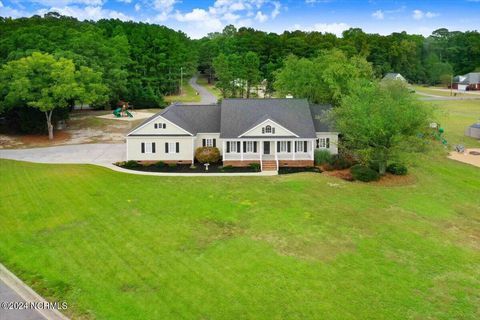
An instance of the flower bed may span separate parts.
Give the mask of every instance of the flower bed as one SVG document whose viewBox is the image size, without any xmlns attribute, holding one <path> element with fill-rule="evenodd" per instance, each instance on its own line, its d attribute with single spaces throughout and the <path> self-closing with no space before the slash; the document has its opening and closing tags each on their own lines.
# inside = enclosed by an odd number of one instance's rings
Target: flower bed
<svg viewBox="0 0 480 320">
<path fill-rule="evenodd" d="M 189 164 L 155 164 L 144 165 L 140 164 L 134 165 L 130 165 L 123 163 L 116 163 L 115 165 L 119 166 L 119 167 L 131 170 L 147 172 L 154 172 L 177 173 L 241 173 L 258 172 L 254 168 L 250 167 L 239 167 L 225 166 L 225 167 L 220 164 L 210 164 L 206 172 L 204 164 L 197 164 L 193 167 Z"/>
</svg>

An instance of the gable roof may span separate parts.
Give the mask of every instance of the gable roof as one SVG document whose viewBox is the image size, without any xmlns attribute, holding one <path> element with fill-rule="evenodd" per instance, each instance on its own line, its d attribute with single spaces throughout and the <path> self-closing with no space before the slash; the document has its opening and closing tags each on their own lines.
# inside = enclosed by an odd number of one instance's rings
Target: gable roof
<svg viewBox="0 0 480 320">
<path fill-rule="evenodd" d="M 475 84 L 480 83 L 480 72 L 473 72 L 463 75 L 459 75 L 454 77 L 453 80 L 454 83 L 464 84 L 468 85 L 471 84 Z"/>
<path fill-rule="evenodd" d="M 326 117 L 325 113 L 331 109 L 333 107 L 329 104 L 317 105 L 312 104 L 310 107 L 311 116 L 314 124 L 315 130 L 317 132 L 329 132 L 333 129 L 330 124 L 326 121 Z"/>
<path fill-rule="evenodd" d="M 221 104 L 221 116 L 220 127 L 221 129 L 220 138 L 236 138 L 267 119 L 269 119 L 284 127 L 301 138 L 316 138 L 315 129 L 310 111 L 309 105 L 306 99 L 224 99 Z"/>
</svg>

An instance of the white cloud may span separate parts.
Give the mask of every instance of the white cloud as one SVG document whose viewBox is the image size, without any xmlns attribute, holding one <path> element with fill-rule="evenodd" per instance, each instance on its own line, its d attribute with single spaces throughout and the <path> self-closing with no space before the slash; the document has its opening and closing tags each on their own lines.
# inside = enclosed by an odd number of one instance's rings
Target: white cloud
<svg viewBox="0 0 480 320">
<path fill-rule="evenodd" d="M 141 10 L 141 6 L 138 2 L 136 5 L 135 3 L 134 9 L 137 13 L 138 12 Z"/>
<path fill-rule="evenodd" d="M 71 5 L 76 5 L 97 6 L 101 6 L 108 0 L 32 0 L 30 1 L 41 5 L 47 7 L 63 7 Z"/>
<path fill-rule="evenodd" d="M 255 20 L 261 23 L 263 23 L 267 21 L 268 20 L 268 16 L 264 14 L 260 11 L 258 11 L 255 17 Z"/>
<path fill-rule="evenodd" d="M 281 5 L 280 2 L 276 1 L 274 2 L 273 3 L 274 8 L 271 14 L 271 18 L 273 19 L 280 14 Z"/>
<path fill-rule="evenodd" d="M 3 3 L 0 1 L 0 8 L 4 7 L 3 6 Z"/>
<path fill-rule="evenodd" d="M 412 18 L 416 20 L 420 20 L 424 18 L 433 18 L 438 16 L 440 14 L 427 11 L 429 12 L 424 12 L 421 10 L 417 9 L 412 11 Z"/>
<path fill-rule="evenodd" d="M 342 32 L 350 28 L 351 27 L 347 24 L 342 22 L 340 23 L 318 23 L 313 26 L 313 30 L 325 33 L 332 33 L 338 36 L 341 36 Z"/>
<path fill-rule="evenodd" d="M 384 12 L 382 10 L 378 10 L 372 13 L 372 17 L 373 17 L 379 20 L 383 20 L 384 18 Z"/>
<path fill-rule="evenodd" d="M 131 0 L 116 0 L 116 1 L 124 3 L 129 4 L 133 1 Z"/>
<path fill-rule="evenodd" d="M 133 18 L 115 10 L 105 9 L 100 6 L 88 6 L 84 7 L 72 6 L 67 6 L 63 7 L 52 7 L 48 9 L 41 9 L 37 11 L 37 14 L 42 15 L 49 12 L 57 12 L 62 15 L 75 17 L 80 20 L 89 20 L 112 19 L 117 19 L 125 21 L 134 20 Z"/>
</svg>

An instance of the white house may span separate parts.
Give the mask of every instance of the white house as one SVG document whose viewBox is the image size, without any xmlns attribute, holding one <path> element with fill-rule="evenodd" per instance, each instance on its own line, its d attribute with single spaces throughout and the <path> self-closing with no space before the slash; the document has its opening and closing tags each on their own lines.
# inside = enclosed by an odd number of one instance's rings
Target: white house
<svg viewBox="0 0 480 320">
<path fill-rule="evenodd" d="M 333 154 L 337 154 L 338 133 L 330 129 L 328 124 L 324 122 L 325 112 L 331 107 L 327 105 L 310 105 L 306 99 L 224 99 L 220 104 L 210 105 L 172 105 L 148 119 L 126 135 L 127 159 L 146 162 L 163 161 L 167 163 L 193 163 L 196 148 L 204 146 L 217 147 L 222 155 L 223 165 L 246 166 L 252 163 L 259 163 L 263 170 L 276 170 L 281 166 L 312 166 L 314 161 L 314 149 L 327 149 Z"/>
</svg>

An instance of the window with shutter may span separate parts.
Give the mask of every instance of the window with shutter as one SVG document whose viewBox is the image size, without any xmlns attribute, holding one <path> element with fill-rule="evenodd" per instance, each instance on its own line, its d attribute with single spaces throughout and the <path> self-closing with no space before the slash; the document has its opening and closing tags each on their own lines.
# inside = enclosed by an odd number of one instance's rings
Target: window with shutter
<svg viewBox="0 0 480 320">
<path fill-rule="evenodd" d="M 326 138 L 326 148 L 330 148 L 330 139 L 328 138 Z"/>
<path fill-rule="evenodd" d="M 308 150 L 308 142 L 306 141 L 303 142 L 304 146 L 304 150 L 302 151 L 307 152 Z"/>
<path fill-rule="evenodd" d="M 179 142 L 176 142 L 176 153 L 179 153 L 180 152 L 179 147 Z"/>
<path fill-rule="evenodd" d="M 156 122 L 154 125 L 155 130 L 156 129 L 158 128 L 158 124 Z"/>
<path fill-rule="evenodd" d="M 206 145 L 206 139 L 202 139 L 202 147 L 205 147 Z"/>
<path fill-rule="evenodd" d="M 141 153 L 145 153 L 145 144 L 143 141 L 141 144 Z"/>
<path fill-rule="evenodd" d="M 167 141 L 165 144 L 165 153 L 169 153 L 169 144 Z"/>
<path fill-rule="evenodd" d="M 152 153 L 156 153 L 156 144 L 154 141 L 152 144 Z"/>
<path fill-rule="evenodd" d="M 230 143 L 231 142 L 227 141 L 226 146 L 227 150 L 225 151 L 228 153 L 230 153 Z"/>
<path fill-rule="evenodd" d="M 166 127 L 166 123 L 163 123 L 163 129 L 167 128 Z"/>
</svg>

